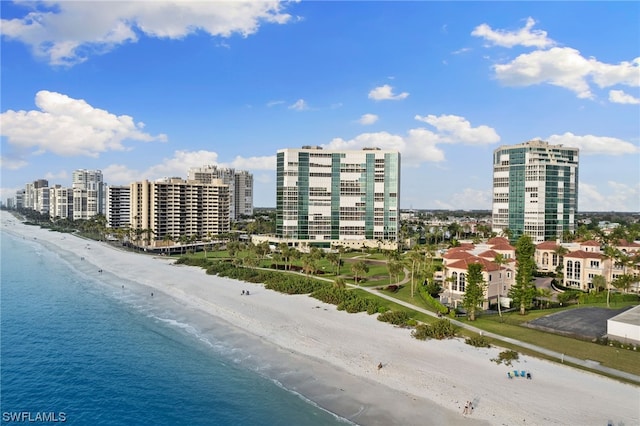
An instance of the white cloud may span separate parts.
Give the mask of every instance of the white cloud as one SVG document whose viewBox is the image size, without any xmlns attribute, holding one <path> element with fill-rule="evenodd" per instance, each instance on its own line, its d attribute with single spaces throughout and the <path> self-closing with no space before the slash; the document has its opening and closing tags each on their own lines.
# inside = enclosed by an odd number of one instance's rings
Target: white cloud
<svg viewBox="0 0 640 426">
<path fill-rule="evenodd" d="M 273 170 L 275 173 L 276 167 L 276 155 L 271 156 L 253 157 L 246 157 L 236 156 L 232 162 L 228 163 L 223 163 L 222 166 L 227 167 L 234 168 L 238 170 Z"/>
<path fill-rule="evenodd" d="M 460 116 L 452 115 L 443 115 L 439 116 L 431 115 L 424 116 L 416 115 L 415 119 L 429 124 L 436 128 L 439 132 L 439 142 L 444 143 L 455 143 L 476 144 L 481 145 L 499 142 L 500 138 L 493 128 L 483 125 L 473 128 L 469 121 Z"/>
<path fill-rule="evenodd" d="M 441 162 L 445 160 L 445 152 L 437 145 L 444 144 L 488 144 L 497 142 L 501 140 L 493 128 L 482 126 L 472 128 L 469 122 L 462 117 L 450 115 L 443 115 L 439 117 L 429 115 L 424 117 L 416 116 L 416 119 L 426 122 L 436 128 L 436 132 L 423 128 L 416 128 L 408 130 L 405 136 L 385 132 L 363 133 L 350 140 L 336 138 L 322 146 L 326 149 L 360 149 L 368 147 L 377 147 L 383 149 L 396 150 L 402 153 L 403 165 L 414 167 L 424 162 Z"/>
<path fill-rule="evenodd" d="M 281 100 L 272 100 L 274 101 L 270 101 L 267 103 L 267 107 L 273 107 L 279 105 L 286 103 L 285 102 Z"/>
<path fill-rule="evenodd" d="M 26 161 L 22 159 L 12 158 L 2 155 L 4 156 L 0 156 L 0 169 L 7 170 L 17 170 L 28 165 Z"/>
<path fill-rule="evenodd" d="M 523 54 L 508 62 L 494 65 L 493 70 L 498 81 L 507 86 L 528 86 L 546 83 L 571 90 L 580 98 L 594 99 L 591 86 L 593 83 L 601 88 L 609 87 L 619 84 L 635 87 L 640 86 L 640 56 L 630 61 L 623 61 L 618 64 L 609 64 L 601 62 L 592 57 L 586 58 L 576 49 L 569 47 L 554 47 L 556 43 L 548 37 L 546 32 L 539 30 L 531 31 L 535 22 L 532 18 L 528 18 L 525 27 L 515 32 L 500 30 L 493 31 L 487 24 L 482 24 L 473 30 L 472 35 L 484 38 L 493 44 L 505 47 L 512 47 L 518 45 L 532 47 L 539 49 L 532 52 Z"/>
<path fill-rule="evenodd" d="M 153 165 L 142 171 L 133 169 L 120 164 L 113 164 L 103 169 L 103 174 L 108 180 L 110 184 L 127 184 L 145 179 L 152 181 L 165 177 L 177 177 L 186 178 L 190 168 L 208 165 L 216 165 L 223 167 L 235 168 L 237 170 L 247 170 L 251 171 L 264 170 L 275 171 L 276 165 L 276 156 L 254 157 L 245 158 L 238 156 L 228 163 L 220 162 L 216 152 L 203 150 L 193 151 L 180 150 L 174 152 L 172 157 L 164 159 L 161 163 Z"/>
<path fill-rule="evenodd" d="M 614 103 L 627 104 L 640 104 L 640 99 L 628 94 L 621 90 L 610 90 L 609 93 L 609 101 Z"/>
<path fill-rule="evenodd" d="M 64 1 L 32 3 L 32 11 L 22 18 L 1 20 L 2 35 L 22 42 L 31 47 L 35 55 L 46 58 L 53 65 L 72 65 L 85 61 L 89 54 L 106 52 L 123 43 L 136 42 L 140 33 L 150 37 L 180 39 L 197 32 L 204 32 L 210 35 L 227 38 L 235 34 L 246 37 L 256 32 L 262 23 L 285 24 L 292 16 L 282 12 L 282 3 L 276 0 L 261 1 L 205 2 L 157 1 L 105 2 Z"/>
<path fill-rule="evenodd" d="M 567 132 L 561 135 L 552 135 L 546 140 L 552 144 L 561 144 L 568 147 L 580 148 L 580 154 L 589 155 L 618 155 L 635 154 L 640 153 L 640 147 L 626 141 L 617 138 L 591 135 L 578 136 L 570 132 Z"/>
<path fill-rule="evenodd" d="M 607 211 L 630 212 L 636 212 L 640 211 L 640 182 L 635 187 L 613 181 L 606 182 L 607 190 L 607 195 L 603 195 L 599 190 L 597 186 L 580 181 L 579 184 L 578 206 L 580 211 Z"/>
<path fill-rule="evenodd" d="M 592 76 L 595 83 L 601 88 L 610 87 L 617 84 L 621 84 L 633 87 L 640 87 L 640 56 L 631 61 L 623 61 L 616 65 L 603 63 L 598 61 L 594 58 L 590 58 L 589 61 L 592 66 Z"/>
<path fill-rule="evenodd" d="M 521 46 L 541 48 L 549 47 L 555 45 L 554 41 L 547 37 L 546 31 L 540 30 L 531 30 L 536 22 L 532 17 L 527 18 L 525 26 L 517 31 L 495 30 L 485 23 L 478 26 L 472 31 L 471 35 L 483 38 L 495 45 L 506 47 Z"/>
<path fill-rule="evenodd" d="M 545 51 L 536 51 L 526 54 L 519 55 L 515 60 L 505 64 L 498 64 L 493 67 L 497 78 L 500 82 L 508 86 L 526 86 L 544 83 L 566 88 L 576 93 L 579 98 L 589 98 L 593 97 L 588 83 L 586 79 L 593 69 L 592 63 L 581 56 L 579 51 L 568 47 L 562 48 L 556 47 Z"/>
<path fill-rule="evenodd" d="M 7 138 L 8 143 L 23 150 L 32 149 L 37 153 L 50 152 L 63 156 L 84 156 L 97 157 L 101 152 L 129 150 L 122 143 L 126 140 L 147 142 L 156 141 L 166 141 L 166 136 L 161 134 L 156 136 L 143 132 L 144 123 L 135 123 L 132 117 L 125 115 L 117 116 L 104 110 L 95 108 L 82 99 L 74 99 L 62 94 L 43 90 L 36 93 L 35 104 L 41 110 L 23 111 L 9 110 L 1 114 L 2 125 L 1 134 Z"/>
<path fill-rule="evenodd" d="M 460 192 L 452 193 L 448 200 L 433 200 L 437 208 L 449 210 L 476 210 L 480 209 L 487 210 L 491 210 L 492 197 L 493 195 L 491 190 L 482 190 L 469 188 L 465 188 Z"/>
<path fill-rule="evenodd" d="M 409 96 L 409 92 L 403 92 L 399 94 L 395 95 L 393 93 L 393 89 L 391 85 L 385 85 L 377 87 L 371 90 L 368 95 L 368 98 L 378 101 L 381 100 L 403 100 Z"/>
<path fill-rule="evenodd" d="M 358 121 L 360 124 L 365 125 L 369 125 L 373 124 L 377 121 L 379 117 L 377 115 L 368 113 L 367 114 L 363 114 Z"/>
<path fill-rule="evenodd" d="M 294 103 L 287 108 L 295 110 L 300 111 L 308 110 L 309 108 L 306 102 L 302 99 L 299 99 Z"/>
</svg>

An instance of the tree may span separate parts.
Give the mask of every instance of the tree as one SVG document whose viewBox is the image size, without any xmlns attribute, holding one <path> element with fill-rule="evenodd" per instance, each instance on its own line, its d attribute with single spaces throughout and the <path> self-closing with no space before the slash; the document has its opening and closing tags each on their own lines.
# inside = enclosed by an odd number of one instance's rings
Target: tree
<svg viewBox="0 0 640 426">
<path fill-rule="evenodd" d="M 411 266 L 411 296 L 413 299 L 415 290 L 414 277 L 416 268 L 420 263 L 422 259 L 422 254 L 418 251 L 414 249 L 410 251 L 408 255 Z"/>
<path fill-rule="evenodd" d="M 466 285 L 462 303 L 467 312 L 470 322 L 475 320 L 476 311 L 479 305 L 481 305 L 484 299 L 484 290 L 486 285 L 482 273 L 483 265 L 479 263 L 473 263 L 468 265 L 467 272 L 467 283 Z"/>
<path fill-rule="evenodd" d="M 387 263 L 387 267 L 389 272 L 390 279 L 390 283 L 392 283 L 392 279 L 391 277 L 393 274 L 396 278 L 396 283 L 400 282 L 399 275 L 401 271 L 402 273 L 403 267 L 402 263 L 396 260 L 394 260 Z"/>
<path fill-rule="evenodd" d="M 359 277 L 360 277 L 368 272 L 369 270 L 368 264 L 363 260 L 359 260 L 352 265 L 351 269 L 354 274 L 354 280 L 359 286 Z"/>
<path fill-rule="evenodd" d="M 339 271 L 340 265 L 341 260 L 338 254 L 334 252 L 330 252 L 326 254 L 326 258 L 329 263 L 336 268 L 336 269 L 335 275 L 338 276 L 339 275 Z"/>
<path fill-rule="evenodd" d="M 548 308 L 553 294 L 550 288 L 537 288 L 537 293 L 539 300 L 544 300 L 546 303 L 547 308 Z"/>
<path fill-rule="evenodd" d="M 533 275 L 535 267 L 534 255 L 535 251 L 535 246 L 531 238 L 528 234 L 523 234 L 518 240 L 516 244 L 516 272 L 515 283 L 509 291 L 509 295 L 513 300 L 515 305 L 519 305 L 520 315 L 525 315 L 527 310 L 531 305 L 536 293 L 536 288 L 533 279 Z"/>
<path fill-rule="evenodd" d="M 504 285 L 504 272 L 502 266 L 507 264 L 507 258 L 502 254 L 499 253 L 495 255 L 494 262 L 498 265 L 500 269 L 499 274 L 500 272 L 500 281 L 498 284 L 498 309 L 499 317 L 502 318 L 501 305 L 501 292 Z"/>
</svg>

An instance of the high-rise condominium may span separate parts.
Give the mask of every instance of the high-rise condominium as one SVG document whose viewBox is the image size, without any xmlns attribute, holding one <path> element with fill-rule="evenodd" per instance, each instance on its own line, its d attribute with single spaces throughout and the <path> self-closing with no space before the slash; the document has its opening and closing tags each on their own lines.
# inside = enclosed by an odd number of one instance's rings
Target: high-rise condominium
<svg viewBox="0 0 640 426">
<path fill-rule="evenodd" d="M 249 216 L 253 215 L 253 175 L 246 171 L 237 171 L 231 168 L 220 168 L 215 165 L 206 165 L 206 166 L 189 169 L 187 179 L 204 183 L 209 183 L 215 180 L 220 179 L 225 184 L 229 186 L 230 207 L 230 219 L 237 220 L 242 216 Z"/>
<path fill-rule="evenodd" d="M 73 219 L 88 219 L 98 214 L 106 214 L 106 185 L 103 181 L 103 176 L 101 170 L 92 170 L 78 169 L 73 172 L 72 177 L 73 199 Z"/>
<path fill-rule="evenodd" d="M 107 226 L 114 228 L 123 228 L 129 225 L 130 206 L 131 200 L 129 186 L 116 186 L 112 185 L 107 188 L 106 206 Z"/>
<path fill-rule="evenodd" d="M 129 222 L 136 235 L 138 245 L 155 246 L 159 241 L 168 242 L 178 242 L 188 238 L 203 241 L 211 236 L 228 233 L 230 229 L 229 210 L 229 188 L 219 180 L 215 180 L 209 183 L 204 183 L 193 181 L 188 181 L 178 178 L 165 178 L 153 182 L 145 181 L 130 183 L 130 205 Z"/>
<path fill-rule="evenodd" d="M 300 149 L 285 149 L 277 151 L 276 236 L 282 239 L 302 241 L 311 246 L 328 247 L 332 245 L 357 246 L 375 246 L 383 242 L 397 244 L 399 225 L 400 155 L 397 151 L 373 149 L 339 151 L 307 146 Z"/>
<path fill-rule="evenodd" d="M 493 232 L 501 233 L 506 229 L 510 230 L 512 242 L 525 233 L 531 236 L 535 243 L 561 238 L 565 231 L 571 232 L 575 231 L 575 218 L 577 211 L 578 185 L 578 149 L 555 145 L 539 140 L 533 140 L 518 145 L 502 146 L 494 151 L 493 160 L 493 208 L 492 212 L 493 222 L 492 226 Z"/>
</svg>

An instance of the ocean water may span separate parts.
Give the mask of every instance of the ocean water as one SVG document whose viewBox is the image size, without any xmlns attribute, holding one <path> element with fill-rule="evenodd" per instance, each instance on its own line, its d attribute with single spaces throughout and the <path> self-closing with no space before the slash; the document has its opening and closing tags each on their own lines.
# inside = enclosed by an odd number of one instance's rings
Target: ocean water
<svg viewBox="0 0 640 426">
<path fill-rule="evenodd" d="M 129 283 L 121 289 L 100 281 L 111 279 L 106 275 L 97 277 L 81 265 L 35 242 L 3 232 L 1 234 L 0 310 L 0 408 L 3 424 L 20 424 L 36 421 L 46 424 L 62 423 L 76 425 L 288 425 L 310 426 L 346 424 L 350 423 L 325 411 L 284 386 L 270 373 L 277 370 L 281 377 L 287 376 L 286 366 L 271 367 L 246 345 L 241 344 L 243 337 L 223 324 L 185 312 L 169 304 L 159 305 L 149 300 L 149 294 Z"/>
</svg>

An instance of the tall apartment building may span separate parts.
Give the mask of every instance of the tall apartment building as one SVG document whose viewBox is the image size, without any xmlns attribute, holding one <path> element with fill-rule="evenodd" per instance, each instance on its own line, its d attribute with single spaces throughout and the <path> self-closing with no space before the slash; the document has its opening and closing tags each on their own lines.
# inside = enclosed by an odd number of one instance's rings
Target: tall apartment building
<svg viewBox="0 0 640 426">
<path fill-rule="evenodd" d="M 130 195 L 130 186 L 117 186 L 111 185 L 107 187 L 106 210 L 107 226 L 113 228 L 123 228 L 130 224 L 130 206 L 131 202 Z"/>
<path fill-rule="evenodd" d="M 60 185 L 54 185 L 54 187 L 50 188 L 50 203 L 49 214 L 51 218 L 58 219 L 73 219 L 73 189 L 68 187 L 63 187 Z"/>
<path fill-rule="evenodd" d="M 215 180 L 209 183 L 205 183 L 177 178 L 164 178 L 151 183 L 147 180 L 130 184 L 130 208 L 129 221 L 132 229 L 143 233 L 138 238 L 137 244 L 152 246 L 158 246 L 160 242 L 180 242 L 182 237 L 201 239 L 214 235 L 228 233 L 230 229 L 229 206 L 229 187 L 220 180 Z M 148 230 L 153 235 L 144 235 Z"/>
<path fill-rule="evenodd" d="M 578 149 L 555 145 L 539 140 L 533 140 L 518 145 L 502 146 L 495 150 L 493 156 L 493 191 L 492 228 L 493 232 L 499 233 L 508 228 L 512 234 L 512 242 L 525 233 L 530 235 L 535 243 L 561 238 L 565 231 L 573 232 L 575 228 L 575 218 L 577 211 L 578 187 Z"/>
<path fill-rule="evenodd" d="M 230 208 L 230 218 L 237 221 L 242 215 L 249 216 L 253 215 L 253 175 L 246 171 L 237 171 L 231 168 L 219 168 L 215 165 L 207 165 L 202 167 L 194 168 L 189 169 L 187 179 L 190 180 L 205 183 L 209 183 L 215 180 L 222 180 L 223 183 L 229 186 Z"/>
<path fill-rule="evenodd" d="M 106 214 L 106 185 L 103 181 L 103 176 L 101 170 L 91 170 L 79 169 L 74 171 L 72 177 L 73 199 L 73 220 L 91 218 L 97 214 Z"/>
<path fill-rule="evenodd" d="M 276 237 L 289 241 L 298 240 L 292 244 L 328 247 L 337 245 L 359 248 L 363 246 L 397 246 L 400 211 L 399 201 L 400 183 L 400 154 L 396 151 L 373 149 L 338 151 L 306 146 L 301 149 L 281 149 L 277 153 Z"/>
<path fill-rule="evenodd" d="M 44 191 L 45 187 L 48 191 L 48 181 L 45 179 L 40 179 L 26 184 L 25 189 L 23 203 L 23 208 L 31 209 L 43 213 L 48 213 L 49 204 L 48 203 L 48 192 Z"/>
</svg>

